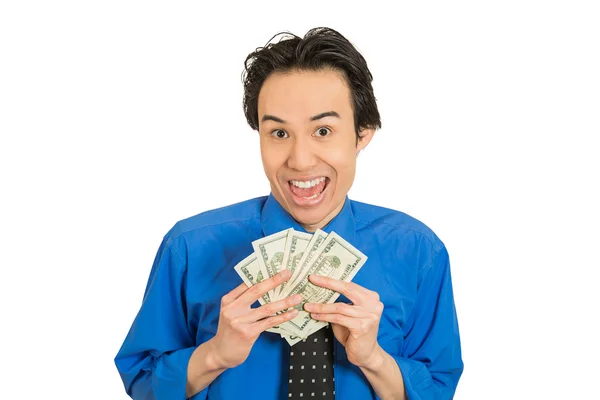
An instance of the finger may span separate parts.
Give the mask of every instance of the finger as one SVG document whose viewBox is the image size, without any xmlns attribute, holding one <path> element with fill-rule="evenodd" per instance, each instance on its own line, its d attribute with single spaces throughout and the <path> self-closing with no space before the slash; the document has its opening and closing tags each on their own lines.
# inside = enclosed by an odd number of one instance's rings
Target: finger
<svg viewBox="0 0 600 400">
<path fill-rule="evenodd" d="M 372 290 L 366 288 L 353 282 L 346 282 L 336 279 L 331 278 L 326 276 L 316 275 L 310 275 L 317 277 L 316 279 L 318 280 L 322 278 L 322 282 L 330 282 L 334 284 L 341 281 L 344 285 L 343 286 L 348 288 L 354 292 L 358 293 L 366 297 L 370 297 L 379 300 L 379 294 Z"/>
<path fill-rule="evenodd" d="M 224 296 L 222 298 L 222 304 L 224 305 L 229 304 L 239 297 L 242 294 L 248 289 L 248 286 L 244 283 L 242 283 L 242 284 L 235 288 Z"/>
<path fill-rule="evenodd" d="M 252 304 L 261 297 L 269 291 L 280 285 L 291 277 L 291 271 L 286 269 L 276 275 L 257 284 L 252 286 L 243 293 L 238 299 L 244 303 L 248 305 Z"/>
<path fill-rule="evenodd" d="M 319 275 L 313 275 L 315 274 L 309 276 L 309 280 L 314 284 L 318 286 L 330 289 L 343 294 L 355 304 L 359 305 L 363 305 L 366 301 L 368 297 L 366 289 L 352 282 L 346 282 L 328 277 Z"/>
<path fill-rule="evenodd" d="M 261 332 L 265 331 L 267 329 L 274 327 L 290 320 L 297 316 L 298 310 L 294 308 L 279 315 L 269 317 L 259 321 L 253 324 L 258 331 Z"/>
<path fill-rule="evenodd" d="M 275 314 L 280 311 L 285 310 L 296 305 L 300 304 L 302 300 L 302 296 L 298 294 L 275 302 L 269 303 L 254 309 L 244 318 L 245 322 L 252 323 Z"/>
<path fill-rule="evenodd" d="M 362 318 L 356 318 L 347 316 L 340 314 L 331 314 L 311 313 L 310 316 L 314 319 L 320 321 L 329 322 L 333 324 L 338 324 L 343 326 L 347 328 L 352 331 L 356 331 L 367 324 Z"/>
<path fill-rule="evenodd" d="M 339 314 L 347 316 L 356 318 L 367 317 L 370 312 L 363 307 L 349 305 L 341 302 L 339 303 L 326 304 L 312 303 L 305 303 L 304 308 L 307 312 L 319 314 Z"/>
</svg>

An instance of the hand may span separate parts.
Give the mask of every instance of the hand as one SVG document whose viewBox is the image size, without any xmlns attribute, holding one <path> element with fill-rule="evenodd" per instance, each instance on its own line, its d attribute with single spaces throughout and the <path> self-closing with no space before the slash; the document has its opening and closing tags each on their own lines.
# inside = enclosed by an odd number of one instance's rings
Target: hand
<svg viewBox="0 0 600 400">
<path fill-rule="evenodd" d="M 278 274 L 249 288 L 243 283 L 222 298 L 217 333 L 210 341 L 215 369 L 232 368 L 244 362 L 248 356 L 251 349 L 260 334 L 265 330 L 281 324 L 295 317 L 298 313 L 297 309 L 292 309 L 279 315 L 272 315 L 277 312 L 299 304 L 302 300 L 301 296 L 297 295 L 255 308 L 251 308 L 252 304 L 266 293 L 289 279 L 291 275 L 290 270 L 284 270 Z"/>
<path fill-rule="evenodd" d="M 311 303 L 306 303 L 304 309 L 311 313 L 312 319 L 330 322 L 335 336 L 340 343 L 345 347 L 349 362 L 359 367 L 369 368 L 381 358 L 382 350 L 377 341 L 377 337 L 380 320 L 384 306 L 377 293 L 351 282 L 346 282 L 319 275 L 310 275 L 309 279 L 315 285 L 333 290 L 346 296 L 354 304 L 338 303 L 327 304 Z"/>
</svg>

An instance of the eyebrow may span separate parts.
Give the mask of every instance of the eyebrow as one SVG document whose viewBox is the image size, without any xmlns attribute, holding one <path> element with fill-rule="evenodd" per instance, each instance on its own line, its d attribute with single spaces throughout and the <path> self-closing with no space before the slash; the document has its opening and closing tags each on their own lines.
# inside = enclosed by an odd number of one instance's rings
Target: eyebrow
<svg viewBox="0 0 600 400">
<path fill-rule="evenodd" d="M 311 117 L 309 121 L 314 121 L 320 119 L 331 116 L 338 118 L 341 118 L 339 114 L 337 112 L 333 111 L 327 111 L 329 112 L 324 112 Z M 284 124 L 287 122 L 282 119 L 272 115 L 266 114 L 262 117 L 261 122 L 264 122 L 270 120 L 280 123 Z"/>
</svg>

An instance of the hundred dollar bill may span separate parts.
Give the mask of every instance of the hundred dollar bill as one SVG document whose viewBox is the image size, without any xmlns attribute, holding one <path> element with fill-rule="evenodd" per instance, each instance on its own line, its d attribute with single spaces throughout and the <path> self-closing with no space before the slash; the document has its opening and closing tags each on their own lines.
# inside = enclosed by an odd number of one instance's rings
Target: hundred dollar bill
<svg viewBox="0 0 600 400">
<path fill-rule="evenodd" d="M 317 229 L 314 233 L 304 252 L 302 257 L 298 263 L 291 278 L 288 281 L 284 290 L 280 291 L 279 298 L 289 297 L 290 288 L 297 280 L 298 276 L 303 275 L 303 271 L 311 262 L 313 258 L 317 253 L 317 251 L 329 234 L 319 229 Z"/>
<path fill-rule="evenodd" d="M 283 256 L 282 269 L 289 269 L 293 275 L 309 243 L 313 236 L 312 234 L 297 231 L 289 229 Z M 285 287 L 291 279 L 290 280 L 281 284 L 274 292 L 274 297 L 276 300 L 283 299 L 280 294 L 284 293 Z"/>
<path fill-rule="evenodd" d="M 333 231 L 327 237 L 315 255 L 312 262 L 305 267 L 292 285 L 288 285 L 287 297 L 298 294 L 302 295 L 302 302 L 295 307 L 299 312 L 295 318 L 287 322 L 285 329 L 299 336 L 305 337 L 308 332 L 314 332 L 327 324 L 323 322 L 312 320 L 309 313 L 303 310 L 304 304 L 308 302 L 325 304 L 332 303 L 339 297 L 339 293 L 313 284 L 308 279 L 309 275 L 314 274 L 327 276 L 331 278 L 350 282 L 367 260 L 365 255 Z"/>
<path fill-rule="evenodd" d="M 234 268 L 235 270 L 249 288 L 250 287 L 262 281 L 263 279 L 262 273 L 258 264 L 256 254 L 254 252 L 238 263 Z M 293 334 L 280 325 L 266 330 L 269 332 L 276 333 L 286 336 L 286 340 L 292 345 L 303 339 Z M 269 303 L 269 299 L 266 294 L 257 300 L 262 305 Z"/>
<path fill-rule="evenodd" d="M 281 271 L 284 252 L 288 233 L 292 228 L 282 231 L 254 241 L 252 244 L 261 270 L 265 278 L 266 279 L 274 276 Z M 272 302 L 275 294 L 274 290 L 271 290 L 267 293 Z"/>
</svg>

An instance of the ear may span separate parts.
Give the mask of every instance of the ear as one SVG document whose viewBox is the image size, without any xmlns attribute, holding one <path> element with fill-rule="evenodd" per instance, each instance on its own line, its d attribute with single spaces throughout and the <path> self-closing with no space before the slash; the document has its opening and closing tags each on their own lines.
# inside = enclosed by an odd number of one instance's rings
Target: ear
<svg viewBox="0 0 600 400">
<path fill-rule="evenodd" d="M 368 145 L 373 137 L 375 130 L 370 128 L 364 128 L 366 129 L 362 129 L 359 133 L 359 138 L 356 146 L 356 150 L 357 156 L 360 151 L 362 151 Z"/>
</svg>

